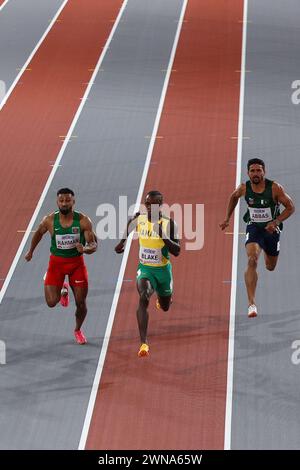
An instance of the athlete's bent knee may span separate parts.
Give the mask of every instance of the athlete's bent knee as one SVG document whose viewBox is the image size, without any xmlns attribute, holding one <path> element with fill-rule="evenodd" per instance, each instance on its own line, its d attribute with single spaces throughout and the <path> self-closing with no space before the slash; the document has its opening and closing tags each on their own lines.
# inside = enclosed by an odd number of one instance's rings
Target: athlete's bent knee
<svg viewBox="0 0 300 470">
<path fill-rule="evenodd" d="M 59 301 L 60 300 L 50 299 L 46 299 L 46 302 L 49 308 L 52 308 L 56 306 Z"/>
<path fill-rule="evenodd" d="M 266 264 L 266 269 L 269 271 L 274 271 L 276 266 L 277 265 L 272 265 Z"/>
<path fill-rule="evenodd" d="M 161 305 L 162 310 L 164 311 L 168 311 L 170 308 L 170 304 L 166 305 Z"/>
</svg>

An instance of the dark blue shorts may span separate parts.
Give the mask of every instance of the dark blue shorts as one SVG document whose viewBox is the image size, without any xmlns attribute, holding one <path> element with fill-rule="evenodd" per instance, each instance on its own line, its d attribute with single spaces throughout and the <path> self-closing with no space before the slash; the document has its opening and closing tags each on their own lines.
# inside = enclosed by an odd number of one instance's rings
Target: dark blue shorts
<svg viewBox="0 0 300 470">
<path fill-rule="evenodd" d="M 267 255 L 272 256 L 278 256 L 280 249 L 280 235 L 281 231 L 278 227 L 276 232 L 270 233 L 264 228 L 258 226 L 254 224 L 248 224 L 246 230 L 246 235 L 245 246 L 249 243 L 257 243 L 263 250 Z"/>
</svg>

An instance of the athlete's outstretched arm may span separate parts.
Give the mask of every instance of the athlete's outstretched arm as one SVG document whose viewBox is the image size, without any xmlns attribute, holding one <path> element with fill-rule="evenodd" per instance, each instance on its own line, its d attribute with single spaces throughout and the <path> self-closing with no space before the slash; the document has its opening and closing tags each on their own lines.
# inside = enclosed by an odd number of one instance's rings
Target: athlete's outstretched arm
<svg viewBox="0 0 300 470">
<path fill-rule="evenodd" d="M 44 235 L 48 230 L 48 220 L 49 216 L 45 216 L 40 223 L 37 229 L 32 238 L 30 248 L 28 252 L 26 253 L 25 258 L 26 261 L 30 261 L 32 259 L 33 253 L 36 247 L 41 240 Z"/>
<path fill-rule="evenodd" d="M 83 216 L 80 221 L 80 226 L 84 233 L 84 237 L 86 242 L 86 245 L 84 246 L 80 243 L 76 243 L 76 247 L 79 253 L 90 254 L 94 253 L 97 249 L 97 242 L 95 238 L 95 234 L 93 230 L 92 223 L 89 217 L 85 216 Z"/>
<path fill-rule="evenodd" d="M 222 230 L 229 226 L 229 222 L 232 214 L 233 213 L 235 208 L 238 203 L 239 199 L 244 195 L 245 195 L 245 188 L 246 188 L 244 183 L 240 184 L 236 189 L 230 196 L 227 208 L 227 211 L 225 220 L 221 223 L 219 225 Z"/>
<path fill-rule="evenodd" d="M 140 214 L 140 212 L 138 212 L 129 218 L 127 225 L 126 230 L 124 234 L 122 239 L 120 241 L 116 246 L 115 249 L 116 253 L 120 254 L 124 252 L 125 246 L 126 241 L 129 235 L 132 231 L 136 229 L 137 223 L 137 219 Z"/>
</svg>

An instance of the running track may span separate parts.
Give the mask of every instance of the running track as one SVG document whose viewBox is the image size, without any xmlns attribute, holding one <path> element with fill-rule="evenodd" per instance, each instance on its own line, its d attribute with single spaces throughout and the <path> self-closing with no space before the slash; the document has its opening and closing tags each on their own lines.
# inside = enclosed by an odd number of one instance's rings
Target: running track
<svg viewBox="0 0 300 470">
<path fill-rule="evenodd" d="M 175 300 L 170 313 L 156 312 L 152 301 L 149 325 L 151 356 L 147 361 L 132 360 L 137 353 L 138 336 L 129 339 L 121 333 L 135 330 L 137 298 L 135 284 L 124 283 L 119 301 L 112 334 L 86 448 L 117 449 L 171 449 L 223 448 L 226 388 L 228 321 L 230 286 L 223 281 L 230 277 L 232 251 L 230 240 L 224 246 L 222 234 L 215 230 L 223 216 L 223 200 L 232 188 L 235 178 L 235 167 L 229 164 L 236 152 L 236 140 L 230 139 L 237 134 L 237 126 L 239 91 L 239 75 L 235 72 L 240 68 L 242 24 L 238 22 L 243 16 L 242 4 L 239 0 L 229 1 L 206 1 L 190 0 L 188 4 L 164 108 L 158 132 L 162 139 L 157 140 L 152 158 L 155 165 L 150 166 L 145 191 L 159 187 L 168 203 L 205 203 L 205 248 L 201 251 L 184 251 L 184 242 L 181 256 L 174 260 Z M 134 279 L 136 271 L 137 247 L 133 246 L 128 261 L 124 279 Z"/>
<path fill-rule="evenodd" d="M 178 449 L 223 448 L 225 428 L 229 323 L 232 258 L 232 235 L 219 232 L 217 226 L 223 218 L 227 198 L 235 183 L 240 90 L 243 0 L 189 0 L 187 7 L 145 186 L 145 192 L 154 187 L 161 189 L 168 203 L 205 203 L 205 243 L 202 251 L 185 251 L 174 261 L 175 300 L 170 313 L 156 312 L 151 304 L 149 332 L 151 357 L 142 361 L 137 359 L 138 337 L 135 316 L 137 297 L 134 284 L 137 255 L 136 242 L 131 248 L 91 422 L 87 419 L 81 436 L 84 419 L 122 259 L 113 253 L 114 241 L 106 240 L 90 265 L 91 283 L 88 320 L 86 325 L 90 345 L 83 349 L 71 344 L 72 316 L 45 309 L 40 282 L 47 260 L 47 241 L 43 242 L 33 264 L 27 266 L 20 260 L 0 306 L 1 338 L 7 342 L 7 364 L 1 368 L 1 428 L 6 430 L 0 441 L 1 448 L 76 448 L 81 434 L 80 447 L 91 449 Z M 113 41 L 74 132 L 76 140 L 71 139 L 38 217 L 52 209 L 56 188 L 70 180 L 79 195 L 80 207 L 93 216 L 99 203 L 104 201 L 117 205 L 117 194 L 127 194 L 131 204 L 136 198 L 151 134 L 183 0 L 166 0 L 163 11 L 158 0 L 150 4 L 129 0 Z M 40 195 L 66 134 L 121 5 L 121 1 L 82 2 L 69 0 L 58 22 L 53 27 L 0 114 L 1 195 L 3 220 L 10 221 L 1 230 L 1 279 L 5 278 L 21 239 L 31 217 Z M 244 264 L 243 242 L 241 237 L 238 248 L 237 293 L 233 403 L 232 440 L 228 443 L 234 448 L 298 448 L 297 396 L 293 391 L 300 389 L 295 367 L 291 362 L 291 345 L 299 328 L 297 296 L 292 294 L 283 305 L 281 298 L 297 278 L 297 257 L 285 246 L 283 265 L 270 282 L 265 273 L 261 275 L 261 289 L 274 294 L 266 299 L 259 293 L 262 312 L 260 322 L 249 326 L 244 317 L 245 293 L 241 288 Z M 249 0 L 248 38 L 244 136 L 242 163 L 243 168 L 250 152 L 263 152 L 274 176 L 298 197 L 297 157 L 293 149 L 299 145 L 297 128 L 298 110 L 290 104 L 290 83 L 298 78 L 294 58 L 297 53 L 297 2 L 290 0 L 283 15 L 280 0 L 264 7 L 257 0 Z M 281 50 L 286 60 L 284 81 L 276 67 L 282 59 Z M 281 150 L 289 165 L 286 171 L 277 157 Z M 280 273 L 290 270 L 283 292 Z M 290 247 L 295 245 L 293 231 L 286 235 Z M 271 74 L 273 87 L 263 81 Z M 266 421 L 271 432 L 264 433 Z M 279 40 L 282 48 L 273 50 Z"/>
<path fill-rule="evenodd" d="M 43 0 L 42 2 L 38 0 L 28 0 L 25 2 L 21 0 L 11 0 L 2 8 L 0 16 L 0 79 L 5 82 L 6 90 L 6 94 L 10 93 L 15 85 L 17 87 L 17 81 L 32 58 L 35 52 L 42 43 L 43 36 L 46 36 L 60 12 L 66 4 L 66 0 Z"/>
<path fill-rule="evenodd" d="M 3 252 L 0 270 L 0 280 L 4 280 L 25 230 L 27 226 L 63 141 L 91 76 L 98 57 L 101 52 L 112 26 L 112 19 L 115 18 L 122 3 L 121 0 L 105 0 L 100 2 L 93 0 L 82 2 L 74 0 L 68 3 L 45 40 L 42 48 L 36 54 L 7 104 L 3 109 L 0 116 L 0 127 L 1 131 L 0 152 L 5 168 L 5 180 L 1 180 L 0 197 L 3 204 L 2 212 L 4 220 L 10 220 L 9 224 L 0 232 L 0 242 Z M 9 197 L 12 187 L 12 180 L 16 189 L 13 197 Z"/>
</svg>

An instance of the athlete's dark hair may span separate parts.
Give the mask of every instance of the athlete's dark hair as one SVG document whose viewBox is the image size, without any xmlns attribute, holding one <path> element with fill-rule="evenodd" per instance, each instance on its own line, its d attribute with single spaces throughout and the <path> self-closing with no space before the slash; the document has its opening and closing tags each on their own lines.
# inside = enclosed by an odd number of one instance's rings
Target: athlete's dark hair
<svg viewBox="0 0 300 470">
<path fill-rule="evenodd" d="M 259 158 L 251 158 L 253 159 L 248 160 L 247 166 L 248 172 L 249 170 L 251 165 L 256 164 L 261 165 L 265 171 L 265 164 L 263 160 Z"/>
<path fill-rule="evenodd" d="M 74 196 L 74 192 L 71 189 L 67 188 L 62 188 L 57 191 L 57 196 L 61 195 L 62 194 L 72 194 L 70 195 Z"/>
<path fill-rule="evenodd" d="M 163 201 L 163 197 L 162 193 L 156 190 L 153 190 L 149 191 L 146 195 L 146 197 L 159 197 L 161 198 L 161 202 Z"/>
</svg>

